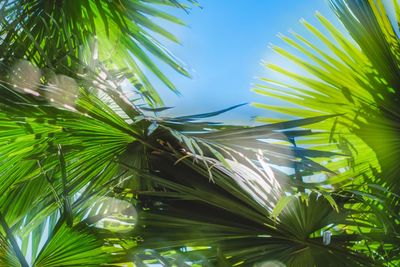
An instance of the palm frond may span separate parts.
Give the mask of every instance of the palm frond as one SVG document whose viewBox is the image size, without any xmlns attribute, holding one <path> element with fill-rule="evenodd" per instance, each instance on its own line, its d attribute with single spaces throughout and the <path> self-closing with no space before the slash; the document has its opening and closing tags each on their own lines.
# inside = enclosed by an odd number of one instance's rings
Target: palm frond
<svg viewBox="0 0 400 267">
<path fill-rule="evenodd" d="M 177 92 L 177 89 L 154 62 L 152 58 L 157 58 L 182 75 L 190 76 L 188 71 L 179 60 L 174 57 L 154 36 L 157 34 L 173 42 L 178 42 L 176 37 L 158 24 L 154 19 L 160 19 L 169 23 L 184 25 L 182 21 L 165 11 L 162 6 L 172 6 L 185 9 L 189 7 L 182 1 L 105 1 L 101 0 L 85 1 L 62 1 L 50 2 L 39 0 L 33 1 L 8 1 L 2 5 L 4 15 L 1 19 L 0 34 L 0 57 L 6 64 L 10 65 L 17 59 L 27 59 L 40 68 L 52 68 L 56 73 L 74 76 L 78 72 L 84 72 L 96 65 L 98 61 L 107 63 L 108 70 L 115 65 L 121 70 L 125 69 L 126 76 L 151 103 L 159 105 L 163 103 L 147 77 L 146 72 L 151 72 L 171 90 Z M 86 66 L 82 69 L 80 62 L 85 62 Z M 196 1 L 188 1 L 195 5 Z"/>
<path fill-rule="evenodd" d="M 302 19 L 303 26 L 311 33 L 311 37 L 305 37 L 291 31 L 292 37 L 281 35 L 282 40 L 299 52 L 300 56 L 277 46 L 272 46 L 273 50 L 302 68 L 307 74 L 299 74 L 272 63 L 267 63 L 266 67 L 286 77 L 282 79 L 262 79 L 264 83 L 253 89 L 259 94 L 283 100 L 291 104 L 286 106 L 275 106 L 259 104 L 254 105 L 288 115 L 301 118 L 333 114 L 344 114 L 333 119 L 301 128 L 305 130 L 312 130 L 319 133 L 299 140 L 296 143 L 307 148 L 317 148 L 323 151 L 338 151 L 352 157 L 332 157 L 331 160 L 316 161 L 325 167 L 339 174 L 324 178 L 325 184 L 341 190 L 347 190 L 363 204 L 349 204 L 346 208 L 357 210 L 361 213 L 352 215 L 356 222 L 373 221 L 380 227 L 360 227 L 364 237 L 362 244 L 353 248 L 357 250 L 367 247 L 369 251 L 376 251 L 375 258 L 385 258 L 387 266 L 396 266 L 398 259 L 388 252 L 398 245 L 398 223 L 396 218 L 398 202 L 397 195 L 399 184 L 397 163 L 393 159 L 398 157 L 399 151 L 398 113 L 399 41 L 397 30 L 388 13 L 383 1 L 331 0 L 331 6 L 349 34 L 345 34 L 343 29 L 338 29 L 321 14 L 315 14 L 323 27 L 322 31 Z M 387 239 L 384 245 L 372 234 L 376 229 L 382 236 L 391 235 L 394 239 Z M 326 46 L 315 46 L 312 38 Z M 268 121 L 268 118 L 260 118 L 260 121 Z M 382 210 L 391 210 L 385 215 Z M 399 4 L 393 0 L 395 8 Z"/>
</svg>

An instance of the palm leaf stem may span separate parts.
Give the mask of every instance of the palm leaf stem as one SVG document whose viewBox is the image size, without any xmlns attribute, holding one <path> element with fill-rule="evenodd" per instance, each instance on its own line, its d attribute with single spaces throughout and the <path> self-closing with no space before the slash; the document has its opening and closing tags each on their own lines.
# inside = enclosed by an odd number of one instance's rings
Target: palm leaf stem
<svg viewBox="0 0 400 267">
<path fill-rule="evenodd" d="M 13 234 L 4 217 L 2 213 L 0 211 L 0 223 L 5 232 L 8 239 L 22 267 L 29 267 L 29 266 L 17 243 L 16 239 L 14 238 Z"/>
</svg>

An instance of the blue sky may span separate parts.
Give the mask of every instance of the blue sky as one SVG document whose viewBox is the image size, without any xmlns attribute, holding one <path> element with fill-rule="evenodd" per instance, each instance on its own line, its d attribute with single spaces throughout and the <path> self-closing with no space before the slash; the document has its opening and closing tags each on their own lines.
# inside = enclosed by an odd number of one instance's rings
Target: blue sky
<svg viewBox="0 0 400 267">
<path fill-rule="evenodd" d="M 282 41 L 275 35 L 280 32 L 286 34 L 290 28 L 300 33 L 307 33 L 299 22 L 299 18 L 304 18 L 308 21 L 318 25 L 314 16 L 316 9 L 331 20 L 337 21 L 325 0 L 236 0 L 232 1 L 222 0 L 199 0 L 203 8 L 195 8 L 188 14 L 181 12 L 175 14 L 187 23 L 189 27 L 167 26 L 170 31 L 177 35 L 183 45 L 167 44 L 167 47 L 191 69 L 192 79 L 185 78 L 167 69 L 164 70 L 180 90 L 182 96 L 177 96 L 165 89 L 159 90 L 166 105 L 175 107 L 166 114 L 183 115 L 211 111 L 221 109 L 241 103 L 264 102 L 268 100 L 250 91 L 252 85 L 257 82 L 257 77 L 271 75 L 261 65 L 261 60 L 278 63 L 281 59 L 268 48 L 269 43 L 284 45 Z M 256 115 L 262 115 L 266 112 L 249 106 L 232 111 L 220 118 L 227 122 L 241 122 L 247 123 Z M 157 88 L 162 85 L 156 84 Z"/>
</svg>

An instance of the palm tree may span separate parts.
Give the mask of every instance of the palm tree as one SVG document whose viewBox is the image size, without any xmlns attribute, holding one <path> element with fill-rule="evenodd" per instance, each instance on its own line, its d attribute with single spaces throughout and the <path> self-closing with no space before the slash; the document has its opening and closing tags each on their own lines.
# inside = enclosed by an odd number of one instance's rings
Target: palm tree
<svg viewBox="0 0 400 267">
<path fill-rule="evenodd" d="M 155 263 L 167 266 L 250 266 L 257 264 L 282 262 L 288 266 L 376 266 L 395 263 L 395 253 L 390 251 L 393 237 L 364 231 L 385 224 L 375 221 L 380 218 L 393 222 L 392 217 L 371 215 L 371 209 L 382 210 L 382 204 L 365 197 L 373 188 L 385 188 L 386 184 L 376 182 L 374 187 L 346 187 L 342 190 L 326 188 L 326 184 L 335 186 L 345 183 L 345 176 L 336 176 L 333 171 L 348 165 L 335 159 L 348 158 L 344 149 L 329 149 L 336 145 L 320 146 L 322 138 L 317 131 L 331 120 L 342 120 L 341 113 L 306 116 L 300 119 L 253 127 L 236 126 L 205 122 L 207 118 L 230 110 L 171 118 L 154 115 L 162 111 L 162 102 L 139 66 L 140 62 L 171 88 L 176 89 L 150 59 L 155 56 L 185 75 L 186 71 L 147 31 L 153 31 L 175 41 L 173 36 L 150 20 L 149 16 L 162 18 L 176 23 L 180 21 L 156 7 L 162 4 L 187 9 L 184 1 L 102 1 L 11 1 L 1 5 L 0 50 L 1 69 L 0 132 L 0 263 L 6 266 L 144 266 Z M 331 177 L 322 184 L 305 183 L 305 176 L 322 174 Z M 128 79 L 137 89 L 136 97 L 128 97 L 120 84 Z M 358 136 L 350 140 L 355 146 L 366 147 Z M 387 239 L 381 248 L 374 241 L 383 236 Z M 323 160 L 335 162 L 341 166 L 324 165 Z M 306 141 L 317 146 L 301 147 Z M 143 107 L 142 96 L 151 107 Z M 395 200 L 393 193 L 384 200 Z M 332 139 L 340 135 L 333 132 Z M 362 159 L 355 157 L 356 163 Z"/>
<path fill-rule="evenodd" d="M 0 211 L 2 264 L 9 266 L 92 266 L 143 261 L 139 249 L 154 241 L 155 234 L 148 237 L 148 228 L 162 226 L 159 219 L 152 219 L 165 206 L 169 212 L 187 205 L 199 205 L 198 211 L 208 216 L 209 207 L 223 211 L 221 219 L 226 221 L 225 214 L 237 210 L 236 214 L 254 217 L 259 228 L 264 219 L 272 223 L 268 215 L 281 192 L 280 187 L 262 160 L 263 154 L 254 152 L 256 136 L 292 136 L 291 132 L 281 133 L 284 129 L 325 119 L 321 118 L 251 129 L 197 121 L 228 110 L 175 118 L 154 118 L 150 113 L 161 109 L 141 108 L 142 101 L 126 97 L 120 82 L 129 79 L 151 106 L 163 103 L 138 66 L 139 61 L 171 88 L 176 89 L 150 59 L 149 53 L 159 58 L 183 74 L 189 75 L 174 59 L 146 30 L 150 30 L 176 41 L 173 36 L 150 20 L 149 16 L 158 17 L 176 23 L 182 23 L 170 15 L 155 8 L 155 4 L 174 5 L 185 8 L 184 4 L 177 1 L 77 1 L 72 4 L 65 1 L 5 1 L 1 6 L 1 108 L 1 190 Z M 279 165 L 294 160 L 289 149 L 282 148 L 274 157 Z M 178 240 L 169 250 L 187 246 L 195 241 Z M 162 214 L 162 222 L 182 220 L 169 214 Z M 163 248 L 174 240 L 166 240 L 147 247 L 156 250 L 164 243 Z M 182 225 L 182 229 L 194 227 L 195 220 Z M 235 138 L 249 144 L 236 147 Z M 193 176 L 193 185 L 188 184 L 186 176 Z M 202 239 L 214 247 L 212 240 Z M 223 234 L 217 241 L 228 237 Z M 265 167 L 255 166 L 256 161 Z M 220 259 L 225 261 L 222 251 Z"/>
<path fill-rule="evenodd" d="M 4 236 L 4 261 L 9 265 L 28 266 L 30 261 L 33 266 L 97 266 L 103 264 L 149 261 L 158 259 L 146 250 L 164 257 L 173 251 L 194 249 L 197 253 L 184 253 L 184 259 L 171 257 L 171 261 L 230 264 L 251 264 L 264 259 L 276 258 L 296 266 L 311 259 L 317 264 L 330 256 L 332 263 L 347 261 L 356 264 L 369 262 L 368 258 L 345 251 L 348 242 L 354 242 L 354 236 L 339 239 L 329 248 L 338 252 L 327 256 L 319 231 L 333 223 L 342 224 L 347 221 L 346 216 L 335 212 L 329 199 L 319 198 L 314 194 L 308 198 L 289 198 L 290 208 L 281 212 L 279 221 L 274 217 L 282 203 L 278 201 L 284 191 L 290 189 L 271 171 L 270 164 L 290 167 L 297 158 L 296 153 L 320 153 L 316 151 L 291 151 L 290 147 L 277 145 L 274 153 L 264 155 L 271 147 L 256 139 L 267 137 L 284 139 L 299 134 L 285 129 L 317 122 L 328 118 L 323 117 L 249 128 L 240 128 L 197 122 L 197 119 L 217 114 L 213 113 L 164 119 L 144 117 L 142 113 L 132 122 L 109 108 L 109 103 L 101 101 L 92 90 L 89 94 L 84 87 L 80 87 L 80 94 L 73 108 L 55 107 L 39 97 L 27 100 L 19 98 L 19 106 L 9 98 L 3 102 L 2 125 L 7 130 L 3 132 L 2 178 L 1 220 Z M 308 244 L 316 255 L 303 254 L 304 244 Z M 306 156 L 302 156 L 312 172 L 314 167 Z M 53 85 L 46 85 L 40 92 L 53 89 Z M 335 153 L 322 152 L 326 158 Z M 306 200 L 312 209 L 307 209 Z M 333 205 L 341 205 L 338 200 Z"/>
</svg>

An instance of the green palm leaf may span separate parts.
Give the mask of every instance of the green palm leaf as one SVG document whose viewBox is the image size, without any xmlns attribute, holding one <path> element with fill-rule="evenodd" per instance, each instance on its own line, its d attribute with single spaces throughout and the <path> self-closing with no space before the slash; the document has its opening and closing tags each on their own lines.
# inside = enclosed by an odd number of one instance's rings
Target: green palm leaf
<svg viewBox="0 0 400 267">
<path fill-rule="evenodd" d="M 297 73 L 271 63 L 265 65 L 270 69 L 284 75 L 288 80 L 267 79 L 254 90 L 259 94 L 284 100 L 291 105 L 277 107 L 260 104 L 254 104 L 262 108 L 267 108 L 290 116 L 305 117 L 342 113 L 335 120 L 327 120 L 322 123 L 304 127 L 321 133 L 298 141 L 297 145 L 329 151 L 336 148 L 352 158 L 334 158 L 330 161 L 316 161 L 340 174 L 324 178 L 325 184 L 346 190 L 357 195 L 363 204 L 346 206 L 351 209 L 357 210 L 361 213 L 352 215 L 356 221 L 380 221 L 378 228 L 361 227 L 365 239 L 361 245 L 354 248 L 358 250 L 367 247 L 369 251 L 377 251 L 373 257 L 386 258 L 387 266 L 395 266 L 399 260 L 391 254 L 386 252 L 398 246 L 397 196 L 399 184 L 397 163 L 393 159 L 398 157 L 400 150 L 398 146 L 398 114 L 399 40 L 397 32 L 397 25 L 393 24 L 382 1 L 332 0 L 330 4 L 350 35 L 344 34 L 319 13 L 315 14 L 324 28 L 324 33 L 303 19 L 302 23 L 313 37 L 325 46 L 316 46 L 310 39 L 293 32 L 292 37 L 280 36 L 284 41 L 299 52 L 300 56 L 276 46 L 272 47 L 274 51 L 292 61 L 306 71 L 307 75 Z M 380 240 L 387 235 L 396 237 L 383 245 Z M 380 233 L 381 237 L 372 235 L 375 231 Z M 399 7 L 397 1 L 393 1 L 395 7 Z M 261 121 L 268 121 L 268 118 L 260 118 Z M 390 211 L 384 214 L 383 210 Z"/>
<path fill-rule="evenodd" d="M 173 6 L 186 9 L 187 5 L 182 1 L 106 1 L 100 0 L 86 1 L 63 1 L 49 2 L 40 0 L 34 1 L 6 1 L 2 6 L 4 16 L 1 19 L 0 36 L 0 56 L 5 64 L 11 64 L 17 59 L 27 59 L 40 68 L 51 68 L 57 73 L 62 73 L 70 76 L 83 71 L 81 61 L 86 63 L 85 69 L 93 68 L 98 61 L 107 63 L 109 70 L 114 64 L 119 70 L 126 69 L 126 75 L 151 104 L 163 104 L 157 93 L 145 74 L 148 70 L 162 81 L 167 87 L 176 92 L 176 88 L 153 61 L 153 58 L 157 58 L 185 76 L 189 76 L 188 70 L 153 36 L 154 32 L 171 41 L 178 42 L 175 36 L 157 24 L 150 18 L 159 18 L 170 23 L 183 25 L 182 21 L 162 10 L 161 6 Z"/>
</svg>

